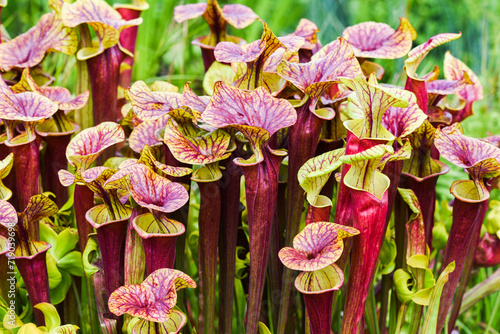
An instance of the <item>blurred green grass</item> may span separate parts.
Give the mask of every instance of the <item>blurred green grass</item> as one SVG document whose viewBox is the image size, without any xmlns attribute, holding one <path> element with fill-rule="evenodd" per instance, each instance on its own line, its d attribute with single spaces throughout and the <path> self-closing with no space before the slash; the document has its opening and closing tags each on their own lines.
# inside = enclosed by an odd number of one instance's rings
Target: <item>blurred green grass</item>
<svg viewBox="0 0 500 334">
<path fill-rule="evenodd" d="M 448 49 L 456 57 L 464 61 L 479 77 L 484 89 L 484 99 L 474 105 L 475 115 L 463 122 L 466 134 L 478 138 L 493 134 L 500 134 L 500 88 L 499 84 L 500 62 L 500 0 L 484 0 L 480 2 L 472 0 L 420 0 L 416 1 L 390 0 L 242 0 L 232 1 L 220 0 L 220 4 L 241 3 L 250 7 L 265 20 L 277 36 L 292 33 L 300 19 L 304 17 L 316 23 L 320 29 L 319 38 L 325 44 L 340 36 L 345 27 L 365 21 L 384 22 L 395 28 L 399 25 L 399 17 L 408 17 L 418 34 L 414 46 L 423 43 L 431 36 L 445 32 L 463 32 L 460 39 L 433 50 L 420 66 L 420 73 L 429 72 L 435 64 L 442 67 L 444 54 Z M 181 86 L 188 80 L 199 86 L 203 76 L 203 67 L 199 48 L 190 44 L 192 39 L 207 33 L 208 28 L 201 18 L 185 24 L 177 24 L 172 20 L 174 7 L 179 4 L 188 2 L 157 0 L 149 0 L 150 9 L 143 13 L 144 23 L 140 26 L 137 44 L 133 79 L 151 81 L 160 78 Z M 8 6 L 1 12 L 1 20 L 11 37 L 26 31 L 37 22 L 40 16 L 49 10 L 47 0 L 10 0 Z M 486 325 L 478 319 L 492 320 L 491 328 L 500 328 L 500 318 L 492 314 L 499 294 L 494 294 L 468 312 L 466 317 L 461 318 L 462 330 L 466 333 L 483 332 Z M 61 55 L 51 55 L 43 65 L 52 73 L 57 74 L 56 84 L 74 88 L 74 58 Z M 402 85 L 405 76 L 401 74 L 404 58 L 392 61 L 377 61 L 387 70 L 383 82 Z M 440 199 L 451 199 L 448 189 L 454 180 L 468 177 L 459 169 L 452 166 L 450 173 L 440 178 L 437 191 Z M 249 42 L 259 38 L 262 27 L 257 21 L 242 32 L 229 27 L 230 33 L 244 38 Z M 492 273 L 491 269 L 479 271 L 474 281 L 480 281 Z M 111 3 L 124 1 L 107 1 Z M 496 191 L 495 197 L 500 197 Z"/>
</svg>

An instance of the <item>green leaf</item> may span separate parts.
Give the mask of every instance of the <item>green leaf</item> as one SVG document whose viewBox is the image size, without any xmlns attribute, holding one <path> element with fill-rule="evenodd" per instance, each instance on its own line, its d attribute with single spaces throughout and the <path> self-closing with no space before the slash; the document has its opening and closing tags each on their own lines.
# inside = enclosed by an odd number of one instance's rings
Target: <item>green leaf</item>
<svg viewBox="0 0 500 334">
<path fill-rule="evenodd" d="M 65 272 L 66 271 L 61 271 L 61 281 L 53 290 L 52 288 L 50 292 L 51 300 L 52 304 L 56 305 L 64 301 L 69 290 L 71 286 L 72 280 L 71 275 Z"/>
<path fill-rule="evenodd" d="M 393 152 L 392 146 L 382 144 L 374 146 L 359 153 L 344 156 L 340 158 L 344 163 L 352 165 L 351 167 L 344 177 L 344 184 L 353 189 L 366 190 L 378 198 L 382 198 L 385 191 L 389 188 L 390 182 L 388 177 L 378 171 L 377 168 L 382 158 L 386 152 Z"/>
<path fill-rule="evenodd" d="M 75 276 L 82 277 L 84 273 L 81 253 L 78 251 L 73 251 L 66 254 L 62 259 L 58 260 L 57 264 L 59 268 Z"/>
<path fill-rule="evenodd" d="M 12 195 L 12 191 L 3 185 L 3 184 L 1 180 L 8 176 L 12 168 L 14 160 L 14 156 L 12 152 L 6 157 L 0 161 L 0 200 L 9 200 Z"/>
<path fill-rule="evenodd" d="M 57 213 L 59 210 L 56 204 L 51 200 L 47 197 L 43 195 L 36 195 L 31 197 L 29 202 L 25 210 L 19 215 L 25 223 L 39 220 L 43 218 L 49 217 Z"/>
<path fill-rule="evenodd" d="M 20 318 L 17 314 L 14 314 L 15 319 L 13 320 L 11 319 L 11 315 L 10 315 L 7 313 L 5 313 L 5 315 L 3 318 L 3 327 L 6 329 L 13 329 L 21 327 L 23 324 L 23 323 Z"/>
<path fill-rule="evenodd" d="M 431 156 L 431 150 L 433 146 L 436 130 L 429 121 L 425 120 L 422 125 L 408 136 L 410 142 L 412 147 L 412 153 L 410 159 L 404 161 L 403 166 L 403 172 L 422 178 L 433 174 L 446 173 L 449 169 L 446 165 L 438 160 L 433 159 Z"/>
<path fill-rule="evenodd" d="M 63 325 L 49 332 L 49 334 L 77 334 L 77 329 L 78 331 L 79 327 L 74 325 Z"/>
<path fill-rule="evenodd" d="M 145 239 L 149 237 L 156 236 L 175 236 L 183 234 L 185 231 L 184 225 L 174 220 L 167 218 L 166 215 L 161 215 L 161 220 L 157 220 L 154 215 L 150 213 L 146 213 L 136 217 L 132 222 L 133 227 L 140 237 Z"/>
<path fill-rule="evenodd" d="M 459 180 L 452 183 L 450 190 L 453 195 L 454 196 L 465 202 L 474 203 L 485 201 L 489 198 L 489 193 L 486 187 L 484 187 L 484 183 L 481 182 L 481 186 L 478 187 L 476 182 L 472 180 Z"/>
<path fill-rule="evenodd" d="M 59 261 L 61 259 L 69 252 L 74 249 L 78 241 L 78 233 L 76 229 L 68 228 L 59 233 L 55 246 L 54 255 L 55 259 Z"/>
<path fill-rule="evenodd" d="M 448 275 L 455 270 L 455 262 L 453 261 L 443 270 L 438 279 L 435 287 L 432 293 L 430 302 L 425 315 L 423 324 L 422 329 L 422 333 L 436 333 L 437 329 L 437 322 L 439 310 L 439 305 L 442 292 L 444 286 L 448 280 Z"/>
<path fill-rule="evenodd" d="M 46 261 L 47 263 L 47 268 L 48 272 L 49 284 L 50 289 L 53 289 L 57 287 L 62 281 L 62 276 L 57 266 L 57 262 L 55 258 L 49 253 L 48 252 Z"/>
<path fill-rule="evenodd" d="M 57 238 L 58 236 L 56 232 L 48 225 L 44 223 L 40 223 L 39 226 L 40 236 L 40 240 L 44 241 L 52 245 L 54 247 L 51 247 L 47 252 L 53 256 L 54 256 L 55 245 L 57 245 Z"/>
<path fill-rule="evenodd" d="M 265 324 L 261 322 L 259 322 L 258 327 L 258 333 L 261 334 L 271 334 L 271 332 Z"/>
<path fill-rule="evenodd" d="M 58 313 L 56 309 L 52 304 L 46 303 L 41 303 L 34 306 L 35 308 L 40 310 L 44 315 L 45 323 L 45 327 L 50 331 L 60 326 L 61 325 L 61 321 Z"/>
<path fill-rule="evenodd" d="M 410 273 L 403 269 L 399 269 L 395 271 L 393 278 L 394 285 L 398 298 L 402 303 L 406 303 L 414 294 L 414 291 L 411 290 L 411 287 L 415 285 L 414 279 Z"/>
<path fill-rule="evenodd" d="M 200 132 L 196 137 L 187 136 L 180 131 L 178 124 L 171 118 L 167 123 L 164 137 L 164 141 L 168 146 L 170 150 L 176 159 L 184 163 L 201 165 L 215 162 L 227 158 L 230 154 L 226 153 L 230 143 L 231 136 L 226 132 L 220 129 L 207 133 Z"/>
<path fill-rule="evenodd" d="M 85 249 L 82 257 L 83 261 L 83 266 L 86 276 L 89 277 L 99 271 L 99 268 L 91 263 L 91 257 L 92 257 L 96 256 L 92 253 L 99 254 L 99 248 L 97 242 L 94 237 L 89 237 L 86 248 Z"/>
<path fill-rule="evenodd" d="M 172 309 L 170 313 L 169 317 L 166 321 L 161 323 L 157 323 L 143 319 L 135 318 L 129 323 L 128 328 L 128 332 L 132 334 L 166 334 L 179 333 L 182 327 L 184 327 L 187 322 L 187 318 L 180 310 Z M 158 332 L 156 329 L 156 325 L 158 325 Z"/>
<path fill-rule="evenodd" d="M 34 324 L 33 323 L 29 323 L 27 324 L 22 326 L 17 333 L 18 334 L 45 334 L 44 331 L 39 328 Z"/>
</svg>

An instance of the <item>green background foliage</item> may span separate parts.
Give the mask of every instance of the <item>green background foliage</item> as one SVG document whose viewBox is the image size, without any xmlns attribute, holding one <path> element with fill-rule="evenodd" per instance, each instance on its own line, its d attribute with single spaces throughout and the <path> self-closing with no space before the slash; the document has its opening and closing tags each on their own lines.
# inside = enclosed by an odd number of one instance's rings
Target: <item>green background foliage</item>
<svg viewBox="0 0 500 334">
<path fill-rule="evenodd" d="M 414 1 L 390 0 L 236 0 L 230 3 L 241 3 L 250 7 L 264 20 L 278 36 L 293 32 L 300 19 L 304 17 L 316 23 L 320 29 L 320 40 L 325 44 L 340 36 L 345 27 L 365 21 L 384 22 L 395 28 L 399 25 L 399 17 L 407 17 L 419 34 L 413 46 L 423 43 L 431 36 L 445 32 L 462 32 L 463 36 L 458 40 L 432 51 L 419 68 L 420 73 L 427 73 L 435 65 L 442 67 L 445 51 L 449 50 L 456 57 L 464 61 L 479 77 L 484 89 L 484 100 L 474 103 L 475 115 L 463 122 L 466 134 L 475 137 L 483 137 L 489 134 L 500 134 L 499 88 L 500 65 L 500 0 L 484 0 L 480 2 L 472 0 L 420 0 Z M 192 20 L 188 23 L 178 25 L 173 19 L 173 9 L 182 2 L 166 0 L 149 0 L 150 9 L 143 13 L 144 22 L 139 29 L 133 79 L 151 82 L 158 79 L 171 81 L 181 87 L 188 80 L 200 89 L 203 76 L 203 67 L 200 50 L 190 44 L 191 40 L 206 33 L 208 28 L 202 19 Z M 7 32 L 13 37 L 26 31 L 36 23 L 42 14 L 49 11 L 47 0 L 11 0 L 1 14 L 1 20 Z M 490 333 L 499 333 L 500 317 L 495 316 L 500 305 L 500 294 L 496 293 L 474 307 L 458 323 L 464 333 L 482 333 L 487 327 Z M 52 54 L 44 64 L 47 70 L 57 76 L 56 84 L 73 89 L 75 80 L 75 59 L 59 54 Z M 387 70 L 383 82 L 404 85 L 405 76 L 402 71 L 404 59 L 390 61 L 376 60 Z M 452 171 L 440 179 L 438 186 L 439 199 L 451 199 L 449 188 L 453 180 L 466 178 L 466 173 L 450 165 Z M 260 37 L 262 27 L 257 21 L 242 32 L 229 27 L 230 33 L 252 41 Z M 483 280 L 492 273 L 493 268 L 473 273 L 472 284 Z M 230 2 L 225 0 L 219 0 L 222 5 Z M 106 0 L 111 3 L 124 1 Z M 498 197 L 497 192 L 493 192 L 493 197 Z"/>
</svg>

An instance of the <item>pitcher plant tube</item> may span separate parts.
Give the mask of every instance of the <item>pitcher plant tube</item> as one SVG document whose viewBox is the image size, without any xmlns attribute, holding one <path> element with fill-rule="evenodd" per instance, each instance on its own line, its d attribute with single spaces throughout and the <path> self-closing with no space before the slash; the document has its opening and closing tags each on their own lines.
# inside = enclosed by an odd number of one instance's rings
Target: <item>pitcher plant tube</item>
<svg viewBox="0 0 500 334">
<path fill-rule="evenodd" d="M 480 212 L 486 208 L 483 203 L 489 199 L 489 190 L 485 183 L 490 178 L 500 175 L 500 149 L 484 141 L 465 136 L 460 124 L 456 123 L 452 126 L 437 130 L 435 144 L 442 156 L 456 165 L 465 169 L 471 179 L 456 181 L 451 185 L 451 191 L 455 198 L 453 205 L 453 221 L 444 256 L 443 265 L 445 266 L 452 262 L 456 265 L 455 271 L 451 274 L 448 284 L 444 287 L 441 299 L 438 323 L 438 331 L 442 330 L 450 306 L 461 275 L 463 275 L 463 269 L 467 253 L 475 234 L 479 231 L 476 224 L 481 224 L 485 216 Z M 449 322 L 448 327 L 449 332 L 453 328 L 454 323 Z"/>
<path fill-rule="evenodd" d="M 119 12 L 114 9 L 104 0 L 78 0 L 73 3 L 63 3 L 61 10 L 62 21 L 65 26 L 73 28 L 83 25 L 80 31 L 80 36 L 84 43 L 76 55 L 77 59 L 81 61 L 86 61 L 91 84 L 93 113 L 94 126 L 107 121 L 117 121 L 117 98 L 121 63 L 128 56 L 134 57 L 132 53 L 120 44 L 120 35 L 123 30 L 142 24 L 142 18 L 137 18 L 130 20 L 123 19 Z M 97 41 L 92 41 L 89 26 L 93 29 L 97 37 Z"/>
<path fill-rule="evenodd" d="M 46 258 L 46 253 L 51 246 L 49 243 L 42 241 L 37 241 L 31 237 L 29 229 L 35 224 L 38 224 L 40 219 L 51 216 L 58 212 L 58 208 L 56 204 L 48 198 L 43 195 L 36 195 L 31 197 L 27 206 L 23 212 L 17 214 L 14 208 L 7 201 L 0 201 L 1 211 L 2 213 L 0 223 L 8 229 L 14 229 L 15 234 L 16 244 L 14 252 L 16 265 L 25 283 L 32 306 L 44 302 L 50 303 L 49 283 Z M 43 326 L 45 322 L 42 311 L 35 310 L 35 314 L 38 324 Z"/>
<path fill-rule="evenodd" d="M 280 162 L 286 152 L 271 149 L 268 144 L 270 137 L 280 129 L 294 124 L 296 120 L 296 113 L 292 105 L 285 100 L 274 98 L 265 88 L 260 87 L 253 91 L 245 91 L 228 86 L 222 82 L 216 82 L 214 89 L 214 94 L 207 108 L 202 115 L 202 119 L 207 123 L 218 128 L 231 127 L 241 132 L 249 142 L 252 147 L 254 153 L 252 157 L 246 160 L 239 158 L 234 160 L 237 165 L 241 166 L 245 177 L 245 187 L 247 204 L 250 240 L 250 262 L 256 264 L 250 267 L 250 281 L 246 322 L 246 333 L 256 333 L 259 321 L 269 249 L 269 241 L 276 204 L 278 188 L 278 171 Z"/>
</svg>

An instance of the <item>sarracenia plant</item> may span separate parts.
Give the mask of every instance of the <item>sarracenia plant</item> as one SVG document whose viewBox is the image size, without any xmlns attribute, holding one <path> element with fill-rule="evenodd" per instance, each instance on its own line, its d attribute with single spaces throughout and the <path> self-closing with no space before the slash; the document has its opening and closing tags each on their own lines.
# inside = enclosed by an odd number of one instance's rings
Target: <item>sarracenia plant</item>
<svg viewBox="0 0 500 334">
<path fill-rule="evenodd" d="M 119 83 L 122 88 L 126 88 L 130 86 L 132 77 L 134 59 L 133 55 L 135 54 L 136 42 L 139 28 L 136 24 L 122 30 L 120 34 L 119 43 L 123 49 L 127 50 L 129 54 L 125 56 L 125 58 L 122 62 L 120 70 L 120 76 Z M 123 20 L 129 21 L 134 20 L 139 18 L 142 12 L 149 9 L 149 5 L 147 0 L 132 0 L 132 4 L 115 4 L 114 7 L 121 16 Z"/>
<path fill-rule="evenodd" d="M 30 234 L 30 229 L 35 224 L 39 224 L 40 219 L 51 216 L 58 212 L 58 208 L 56 204 L 42 194 L 31 197 L 24 211 L 18 214 L 12 205 L 5 201 L 0 201 L 0 224 L 6 228 L 14 230 L 16 239 L 14 252 L 16 264 L 26 286 L 30 300 L 33 306 L 43 302 L 50 303 L 49 283 L 48 276 L 46 258 L 46 253 L 51 246 L 48 242 L 34 240 Z M 38 324 L 44 326 L 44 321 L 43 313 L 35 309 L 35 314 Z"/>
<path fill-rule="evenodd" d="M 438 65 L 423 73 L 425 57 L 435 48 L 458 38 L 461 34 L 437 34 L 411 50 L 416 33 L 407 18 L 400 18 L 399 27 L 368 21 L 346 28 L 339 39 L 320 44 L 318 30 L 325 24 L 302 19 L 290 35 L 276 36 L 265 21 L 260 39 L 248 43 L 227 34 L 261 19 L 249 8 L 240 4 L 220 6 L 216 0 L 176 6 L 173 18 L 180 23 L 202 16 L 208 23 L 210 33 L 192 42 L 200 46 L 206 73 L 181 89 L 168 82 L 137 76 L 143 81 L 131 82 L 134 60 L 165 59 L 161 52 L 185 50 L 172 41 L 183 34 L 179 31 L 148 56 L 143 47 L 134 59 L 136 40 L 148 44 L 152 39 L 140 35 L 141 12 L 149 7 L 147 0 L 129 0 L 129 4 L 110 6 L 111 0 L 48 0 L 52 12 L 42 16 L 33 28 L 11 40 L 6 30 L 16 28 L 4 15 L 0 38 L 0 198 L 0 273 L 0 333 L 43 333 L 76 332 L 75 326 L 60 326 L 60 322 L 79 324 L 83 333 L 178 333 L 189 320 L 189 329 L 202 333 L 258 332 L 369 333 L 437 333 L 446 325 L 451 332 L 459 315 L 493 291 L 497 272 L 485 281 L 471 269 L 500 263 L 500 227 L 494 201 L 487 216 L 490 191 L 499 188 L 500 137 L 485 139 L 494 145 L 464 136 L 459 122 L 471 116 L 476 102 L 486 95 L 476 74 L 448 51 L 444 57 L 443 79 Z M 470 178 L 452 184 L 453 203 L 442 202 L 435 213 L 438 177 L 450 169 L 439 160 L 440 156 L 467 170 Z M 387 81 L 384 66 L 372 59 L 394 59 L 407 56 L 401 76 L 392 67 Z M 193 76 L 181 63 L 157 67 L 170 78 L 181 79 L 175 72 L 180 66 L 184 74 Z M 49 84 L 69 85 L 76 81 L 75 93 Z M 196 285 L 184 272 L 197 279 L 198 290 L 175 290 Z M 292 288 L 295 270 L 303 271 L 294 282 L 303 299 Z M 5 285 L 7 278 L 17 275 L 18 284 Z M 478 286 L 466 294 L 469 278 Z M 58 177 L 65 189 L 54 182 L 54 172 L 60 169 Z M 58 306 L 62 322 L 48 302 Z M 55 193 L 55 204 L 42 194 Z M 245 182 L 245 194 L 241 194 L 241 174 Z M 154 8 L 170 10 L 156 1 Z M 200 82 L 207 95 L 200 96 Z M 488 221 L 481 235 L 483 217 Z M 11 312 L 7 307 L 20 302 Z M 347 284 L 339 294 L 345 276 Z M 0 0 L 0 10 L 8 1 Z"/>
<path fill-rule="evenodd" d="M 436 194 L 435 189 L 439 176 L 445 174 L 449 171 L 449 167 L 445 164 L 434 158 L 431 155 L 434 144 L 435 129 L 427 119 L 421 126 L 408 137 L 412 148 L 411 157 L 403 162 L 403 169 L 401 181 L 403 187 L 413 190 L 421 206 L 423 218 L 425 226 L 425 235 L 427 244 L 431 247 L 432 239 L 432 230 L 434 226 L 434 218 L 435 198 Z"/>
<path fill-rule="evenodd" d="M 489 203 L 489 211 L 486 218 L 485 224 L 486 230 L 480 239 L 475 254 L 474 264 L 483 267 L 491 267 L 500 264 L 500 237 L 499 239 L 500 230 L 498 224 L 499 220 L 498 217 L 500 206 L 500 202 L 492 199 Z"/>
<path fill-rule="evenodd" d="M 11 149 L 14 154 L 14 167 L 15 173 L 19 176 L 25 176 L 16 178 L 16 193 L 18 201 L 17 206 L 19 211 L 27 206 L 31 197 L 41 193 L 40 182 L 39 143 L 36 136 L 35 127 L 36 124 L 53 115 L 57 110 L 57 104 L 53 102 L 49 99 L 37 93 L 27 92 L 16 94 L 7 86 L 3 79 L 0 79 L 0 117 L 6 123 L 7 137 L 5 144 Z M 38 240 L 38 226 L 33 225 L 29 230 L 30 234 L 34 240 Z M 25 131 L 17 135 L 15 127 L 17 121 L 22 122 Z"/>
<path fill-rule="evenodd" d="M 304 42 L 304 38 L 294 35 L 290 35 L 282 37 L 276 37 L 266 22 L 262 21 L 263 27 L 263 31 L 261 39 L 245 45 L 238 45 L 232 42 L 222 42 L 218 44 L 214 52 L 216 60 L 223 63 L 228 63 L 235 64 L 236 68 L 236 74 L 232 85 L 241 89 L 252 90 L 262 86 L 267 88 L 269 92 L 280 92 L 285 86 L 286 82 L 276 73 L 279 63 L 284 59 L 293 58 L 298 61 L 297 53 Z"/>
<path fill-rule="evenodd" d="M 239 45 L 246 42 L 238 37 L 228 35 L 226 31 L 227 23 L 238 29 L 243 29 L 259 18 L 249 7 L 239 4 L 231 4 L 225 5 L 221 8 L 216 0 L 207 0 L 207 3 L 200 3 L 176 6 L 174 12 L 174 19 L 179 23 L 202 16 L 208 24 L 210 31 L 208 35 L 193 40 L 192 44 L 200 46 L 202 53 L 203 60 L 206 72 L 215 60 L 214 53 L 214 49 L 219 42 L 231 41 Z"/>
<path fill-rule="evenodd" d="M 139 154 L 146 144 L 150 146 L 159 145 L 163 145 L 164 152 L 163 157 L 165 164 L 172 167 L 185 168 L 191 167 L 187 164 L 183 164 L 174 157 L 168 146 L 163 140 L 164 128 L 172 112 L 177 109 L 178 119 L 182 124 L 182 117 L 179 113 L 183 111 L 178 108 L 190 105 L 192 109 L 188 109 L 184 112 L 187 116 L 190 110 L 193 114 L 186 119 L 190 122 L 190 117 L 199 117 L 199 113 L 205 109 L 207 101 L 201 106 L 201 110 L 197 111 L 200 108 L 191 104 L 192 100 L 199 103 L 199 100 L 195 93 L 190 90 L 186 83 L 183 94 L 178 93 L 178 88 L 168 83 L 158 81 L 154 83 L 149 87 L 143 82 L 139 81 L 134 83 L 131 87 L 125 90 L 124 94 L 129 101 L 133 112 L 127 112 L 133 115 L 136 123 L 142 121 L 141 123 L 135 126 L 129 138 L 129 146 Z M 180 222 L 186 227 L 188 223 L 189 206 L 187 203 L 184 207 L 169 214 L 169 218 Z M 185 235 L 183 234 L 178 238 L 177 247 L 177 252 L 179 269 L 183 269 L 183 260 L 185 245 Z M 189 188 L 191 182 L 188 173 L 178 177 L 167 173 L 166 177 L 173 181 L 181 182 Z"/>
<path fill-rule="evenodd" d="M 93 115 L 94 126 L 106 121 L 117 121 L 117 98 L 121 63 L 127 57 L 134 57 L 130 49 L 132 43 L 127 40 L 121 38 L 121 31 L 142 24 L 142 18 L 136 18 L 129 20 L 125 19 L 104 0 L 78 0 L 73 3 L 63 2 L 60 11 L 63 24 L 68 27 L 74 28 L 80 25 L 80 38 L 85 42 L 76 55 L 78 60 L 86 61 L 92 90 Z M 92 41 L 89 26 L 93 29 L 97 37 L 98 41 Z M 120 41 L 124 41 L 126 45 L 122 46 Z"/>
<path fill-rule="evenodd" d="M 75 211 L 80 244 L 81 250 L 85 249 L 88 234 L 92 233 L 92 226 L 86 221 L 85 216 L 87 212 L 94 206 L 94 191 L 98 192 L 98 196 L 104 196 L 103 200 L 107 208 L 112 219 L 115 219 L 117 213 L 113 209 L 113 205 L 122 207 L 121 203 L 115 198 L 109 198 L 105 191 L 98 188 L 87 187 L 87 183 L 93 182 L 102 172 L 112 176 L 112 172 L 102 167 L 94 168 L 90 168 L 101 153 L 106 149 L 113 145 L 123 141 L 125 138 L 123 130 L 118 124 L 111 122 L 105 122 L 95 127 L 83 130 L 71 140 L 66 149 L 66 156 L 70 165 L 75 168 L 75 175 L 65 170 L 59 170 L 59 177 L 62 184 L 67 187 L 75 183 Z"/>
<path fill-rule="evenodd" d="M 128 325 L 128 333 L 140 333 L 161 334 L 178 333 L 187 321 L 186 315 L 180 311 L 174 308 L 177 301 L 177 290 L 188 288 L 195 288 L 196 284 L 190 277 L 181 271 L 170 269 L 159 269 L 150 274 L 141 284 L 128 285 L 120 287 L 111 294 L 109 301 L 109 308 L 111 312 L 118 316 L 129 314 L 135 318 Z"/>
<path fill-rule="evenodd" d="M 443 33 L 444 34 L 439 34 L 432 37 L 425 43 L 418 46 L 413 49 L 408 53 L 408 57 L 405 61 L 405 69 L 407 76 L 405 87 L 405 89 L 414 93 L 417 99 L 417 103 L 422 111 L 427 114 L 429 99 L 425 77 L 419 77 L 417 73 L 418 67 L 422 61 L 432 49 L 450 41 L 460 38 L 461 34 Z"/>
<path fill-rule="evenodd" d="M 442 330 L 456 289 L 463 269 L 468 251 L 475 236 L 481 230 L 476 227 L 483 222 L 484 216 L 484 210 L 488 207 L 483 204 L 489 200 L 489 190 L 484 181 L 490 178 L 500 176 L 500 149 L 486 142 L 465 136 L 459 123 L 436 131 L 435 145 L 443 157 L 460 167 L 465 169 L 472 180 L 455 181 L 451 187 L 451 191 L 455 198 L 453 205 L 453 221 L 444 257 L 443 264 L 445 266 L 454 261 L 457 269 L 450 275 L 450 280 L 444 288 L 441 300 L 438 322 L 438 333 Z M 454 325 L 451 321 L 448 328 L 450 332 Z M 455 301 L 462 302 L 460 297 Z"/>
<path fill-rule="evenodd" d="M 387 190 L 391 184 L 388 178 L 377 170 L 385 152 L 394 153 L 391 143 L 395 138 L 381 123 L 383 115 L 390 106 L 407 107 L 408 102 L 397 97 L 388 89 L 383 88 L 377 83 L 373 73 L 368 82 L 361 75 L 354 79 L 343 79 L 341 81 L 356 92 L 349 97 L 347 108 L 360 108 L 363 112 L 363 118 L 355 118 L 344 122 L 347 132 L 346 156 L 340 158 L 346 164 L 343 168 L 335 219 L 343 225 L 352 226 L 360 231 L 360 236 L 353 239 L 349 279 L 342 328 L 342 333 L 356 333 L 364 312 L 365 301 L 374 275 L 381 245 L 383 240 L 388 204 L 388 195 Z"/>
<path fill-rule="evenodd" d="M 219 161 L 225 159 L 231 154 L 227 152 L 230 142 L 230 135 L 223 130 L 219 129 L 209 132 L 194 125 L 193 120 L 178 119 L 177 123 L 172 116 L 168 121 L 165 130 L 164 141 L 175 158 L 182 163 L 197 165 L 202 165 L 202 167 L 194 171 L 191 180 L 197 182 L 200 192 L 200 208 L 198 225 L 200 230 L 200 235 L 198 251 L 198 256 L 200 272 L 200 278 L 199 283 L 201 292 L 198 330 L 202 333 L 212 333 L 215 319 L 216 290 L 217 286 L 217 249 L 219 233 L 219 224 L 221 212 L 221 205 L 220 188 L 218 182 L 223 176 L 219 168 Z"/>
<path fill-rule="evenodd" d="M 75 175 L 62 169 L 59 173 L 61 183 L 66 186 L 76 183 L 88 188 L 104 203 L 93 207 L 93 196 L 88 199 L 92 200 L 80 205 L 90 206 L 85 214 L 86 221 L 80 221 L 78 226 L 81 243 L 86 245 L 88 234 L 92 232 L 92 227 L 96 228 L 99 248 L 102 257 L 105 286 L 105 301 L 111 293 L 121 285 L 123 276 L 123 265 L 124 261 L 122 249 L 129 219 L 133 210 L 120 202 L 119 194 L 117 189 L 106 189 L 103 184 L 114 174 L 113 170 L 107 167 L 97 167 L 89 168 L 103 150 L 124 140 L 124 131 L 118 124 L 111 122 L 106 122 L 97 126 L 84 130 L 72 139 L 67 148 L 66 153 L 68 160 L 76 169 Z"/>
<path fill-rule="evenodd" d="M 278 74 L 290 82 L 304 94 L 302 104 L 297 109 L 297 122 L 289 128 L 288 140 L 289 156 L 288 171 L 286 225 L 286 245 L 291 244 L 292 239 L 299 231 L 301 213 L 304 201 L 304 193 L 300 190 L 299 181 L 297 177 L 299 169 L 308 159 L 312 158 L 316 150 L 324 121 L 332 119 L 335 114 L 333 110 L 329 108 L 316 109 L 317 102 L 323 93 L 330 87 L 340 81 L 339 77 L 353 78 L 362 74 L 359 64 L 347 42 L 343 38 L 334 42 L 329 51 L 324 57 L 313 60 L 307 63 L 295 63 L 284 61 L 278 67 Z M 291 284 L 292 271 L 285 269 L 283 279 L 283 287 L 281 301 L 279 327 L 278 332 L 283 332 L 286 321 Z"/>
<path fill-rule="evenodd" d="M 483 88 L 476 74 L 466 65 L 460 60 L 452 56 L 448 50 L 445 55 L 444 66 L 444 70 L 445 78 L 452 81 L 460 79 L 465 71 L 471 83 L 455 93 L 461 102 L 458 107 L 451 107 L 447 104 L 445 109 L 449 111 L 452 115 L 452 123 L 460 122 L 474 113 L 472 108 L 473 102 L 483 99 Z M 460 106 L 464 103 L 463 107 Z"/>
<path fill-rule="evenodd" d="M 148 165 L 140 162 L 145 160 L 141 159 L 139 163 L 129 160 L 124 163 L 119 171 L 106 181 L 105 188 L 109 189 L 116 188 L 124 188 L 121 184 L 121 180 L 125 181 L 132 197 L 138 205 L 149 210 L 151 212 L 139 215 L 132 220 L 133 227 L 142 239 L 146 257 L 146 271 L 148 275 L 160 268 L 173 268 L 175 259 L 175 247 L 176 237 L 184 233 L 185 229 L 184 225 L 167 217 L 167 214 L 175 211 L 182 207 L 189 199 L 188 191 L 180 184 L 173 182 L 159 175 Z M 188 169 L 177 168 L 169 168 L 169 174 L 181 175 L 192 172 Z M 148 148 L 145 148 L 143 152 L 147 152 Z"/>
<path fill-rule="evenodd" d="M 293 240 L 293 248 L 287 246 L 279 251 L 279 258 L 288 269 L 302 271 L 295 280 L 295 286 L 303 295 L 310 326 L 310 333 L 315 334 L 330 333 L 333 293 L 341 287 L 344 281 L 343 270 L 335 264 L 342 254 L 344 247 L 343 239 L 352 236 L 359 234 L 359 231 L 351 227 L 325 222 L 315 222 L 306 226 Z"/>
<path fill-rule="evenodd" d="M 253 91 L 245 91 L 228 86 L 222 82 L 216 82 L 214 89 L 214 94 L 207 108 L 202 115 L 202 119 L 207 123 L 218 128 L 231 127 L 241 132 L 249 142 L 254 152 L 253 156 L 246 160 L 238 158 L 233 161 L 244 170 L 250 240 L 250 256 L 251 262 L 259 265 L 252 265 L 250 271 L 250 281 L 246 322 L 246 333 L 256 333 L 258 326 L 268 259 L 269 241 L 278 192 L 278 172 L 280 161 L 286 153 L 284 151 L 271 149 L 268 144 L 270 137 L 280 129 L 294 124 L 296 120 L 296 113 L 292 105 L 287 101 L 275 98 L 262 86 Z"/>
<path fill-rule="evenodd" d="M 36 126 L 36 131 L 38 135 L 42 137 L 46 145 L 42 167 L 42 184 L 44 191 L 51 191 L 56 197 L 56 204 L 61 207 L 67 200 L 67 189 L 59 183 L 58 172 L 61 168 L 67 168 L 67 160 L 65 154 L 66 148 L 72 136 L 79 128 L 77 124 L 70 121 L 66 115 L 67 111 L 80 109 L 86 105 L 89 97 L 89 91 L 85 92 L 72 99 L 71 93 L 67 89 L 60 87 L 42 86 L 40 88 L 31 76 L 28 69 L 25 69 L 19 82 L 10 88 L 17 94 L 30 91 L 38 93 L 48 98 L 58 105 L 58 111 L 52 115 L 52 118 L 46 119 L 43 123 Z"/>
</svg>

